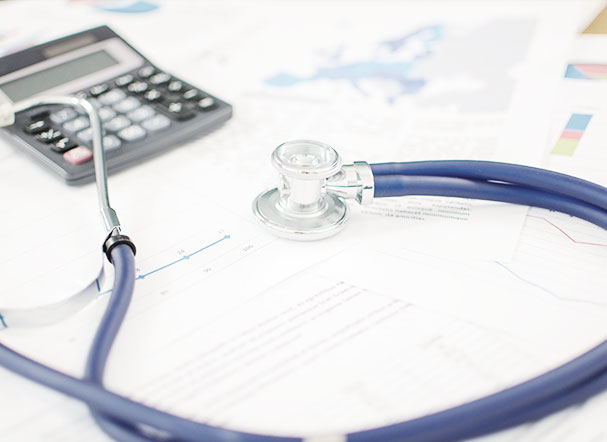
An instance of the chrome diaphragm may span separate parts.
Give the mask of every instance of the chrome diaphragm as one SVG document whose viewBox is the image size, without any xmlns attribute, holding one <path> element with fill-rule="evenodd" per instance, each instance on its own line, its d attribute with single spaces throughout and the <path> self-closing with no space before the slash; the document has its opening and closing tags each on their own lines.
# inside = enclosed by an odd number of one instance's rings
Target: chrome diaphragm
<svg viewBox="0 0 607 442">
<path fill-rule="evenodd" d="M 373 179 L 369 164 L 361 162 L 344 166 L 339 155 L 332 147 L 320 142 L 309 140 L 296 140 L 281 144 L 273 151 L 271 159 L 273 165 L 279 173 L 279 187 L 262 192 L 253 202 L 253 211 L 257 218 L 279 236 L 297 240 L 316 240 L 331 236 L 342 230 L 349 215 L 349 209 L 344 198 L 355 198 L 365 205 L 373 199 Z"/>
</svg>

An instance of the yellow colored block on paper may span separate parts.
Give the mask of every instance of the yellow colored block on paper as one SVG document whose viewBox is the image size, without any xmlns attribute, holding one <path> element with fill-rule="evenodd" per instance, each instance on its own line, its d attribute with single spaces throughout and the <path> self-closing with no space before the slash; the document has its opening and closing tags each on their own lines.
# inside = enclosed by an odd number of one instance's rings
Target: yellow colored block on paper
<svg viewBox="0 0 607 442">
<path fill-rule="evenodd" d="M 579 143 L 579 140 L 561 138 L 557 142 L 552 149 L 551 153 L 556 155 L 571 156 L 573 155 Z"/>
</svg>

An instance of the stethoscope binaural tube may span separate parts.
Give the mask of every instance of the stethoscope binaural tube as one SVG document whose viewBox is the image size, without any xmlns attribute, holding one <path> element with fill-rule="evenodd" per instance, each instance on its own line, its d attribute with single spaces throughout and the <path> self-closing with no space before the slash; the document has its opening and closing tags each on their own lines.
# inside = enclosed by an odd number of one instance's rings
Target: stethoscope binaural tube
<svg viewBox="0 0 607 442">
<path fill-rule="evenodd" d="M 571 176 L 543 169 L 533 167 L 489 161 L 443 160 L 429 161 L 386 163 L 371 164 L 370 167 L 376 182 L 386 176 L 430 176 L 459 178 L 480 181 L 509 183 L 515 185 L 537 189 L 570 197 L 595 204 L 607 210 L 607 192 L 605 187 Z"/>
<path fill-rule="evenodd" d="M 375 176 L 375 198 L 412 195 L 438 196 L 455 197 L 505 202 L 509 203 L 532 206 L 562 212 L 580 218 L 607 229 L 607 223 L 604 218 L 605 210 L 594 204 L 560 194 L 537 189 L 499 182 L 493 182 L 450 177 L 386 175 L 388 176 Z M 596 204 L 602 203 L 599 199 Z"/>
</svg>

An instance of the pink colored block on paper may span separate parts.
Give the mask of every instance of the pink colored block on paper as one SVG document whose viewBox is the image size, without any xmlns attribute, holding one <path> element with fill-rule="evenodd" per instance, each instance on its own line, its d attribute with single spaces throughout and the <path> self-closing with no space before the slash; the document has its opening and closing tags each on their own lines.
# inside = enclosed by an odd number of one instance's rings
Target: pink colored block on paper
<svg viewBox="0 0 607 442">
<path fill-rule="evenodd" d="M 570 139 L 577 140 L 581 139 L 581 138 L 583 134 L 585 132 L 580 130 L 564 129 L 560 136 L 561 139 Z"/>
</svg>

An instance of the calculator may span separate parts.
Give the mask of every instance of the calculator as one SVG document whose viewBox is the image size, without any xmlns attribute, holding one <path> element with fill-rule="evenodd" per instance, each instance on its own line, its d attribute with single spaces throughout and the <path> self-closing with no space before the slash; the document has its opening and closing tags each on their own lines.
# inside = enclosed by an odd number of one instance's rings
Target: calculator
<svg viewBox="0 0 607 442">
<path fill-rule="evenodd" d="M 103 141 L 108 172 L 116 171 L 139 163 L 149 157 L 213 130 L 232 116 L 231 105 L 163 70 L 153 64 L 107 26 L 101 26 L 43 44 L 0 58 L 0 103 L 15 102 L 36 95 L 73 95 L 86 98 L 97 108 L 104 131 Z M 85 112 L 73 107 L 55 105 L 35 108 L 17 114 L 13 125 L 3 129 L 2 133 L 30 153 L 44 165 L 59 175 L 69 184 L 83 184 L 94 180 L 92 130 Z"/>
</svg>

